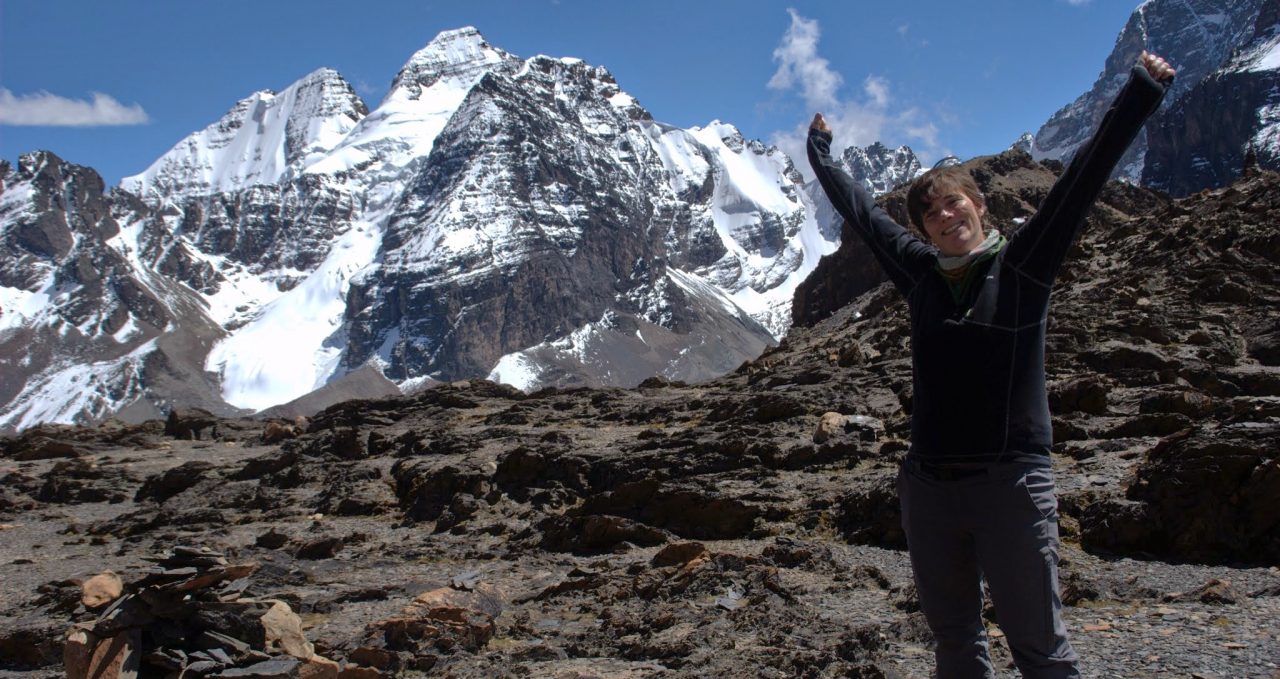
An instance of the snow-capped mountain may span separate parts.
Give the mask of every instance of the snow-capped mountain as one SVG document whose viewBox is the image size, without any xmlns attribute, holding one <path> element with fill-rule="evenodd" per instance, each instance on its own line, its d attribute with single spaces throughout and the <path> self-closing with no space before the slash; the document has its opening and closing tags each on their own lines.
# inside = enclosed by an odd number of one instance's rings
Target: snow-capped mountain
<svg viewBox="0 0 1280 679">
<path fill-rule="evenodd" d="M 720 122 L 685 130 L 658 122 L 604 70 L 572 58 L 518 57 L 489 44 L 474 28 L 443 32 L 405 62 L 384 99 L 371 111 L 337 72 L 321 68 L 278 92 L 256 92 L 109 193 L 94 172 L 39 151 L 0 172 L 0 430 L 44 422 L 151 417 L 172 406 L 198 406 L 223 414 L 259 410 L 321 392 L 332 402 L 352 383 L 374 391 L 486 375 L 530 389 L 549 384 L 631 385 L 653 375 L 693 382 L 732 369 L 787 332 L 796 287 L 840 241 L 840 223 L 818 186 L 804 185 L 790 158 Z M 1052 118 L 1029 145 L 1037 157 L 1061 158 L 1087 137 L 1143 46 L 1171 57 L 1180 73 L 1169 108 L 1150 125 L 1152 144 L 1140 139 L 1124 173 L 1172 191 L 1193 190 L 1227 175 L 1251 142 L 1263 166 L 1276 166 L 1276 126 L 1276 0 L 1147 0 L 1133 13 L 1094 88 Z M 911 150 L 874 145 L 844 152 L 842 162 L 875 193 L 882 193 L 920 173 Z"/>
<path fill-rule="evenodd" d="M 904 145 L 892 150 L 878 141 L 864 148 L 851 146 L 844 151 L 841 157 L 843 164 L 852 178 L 860 182 L 874 195 L 881 195 L 889 192 L 898 186 L 916 178 L 924 171 L 918 159 L 910 148 Z"/>
<path fill-rule="evenodd" d="M 1250 148 L 1254 150 L 1258 166 L 1270 169 L 1280 169 L 1280 2 L 1272 0 L 1263 4 L 1248 39 L 1238 46 L 1222 66 L 1195 84 L 1149 124 L 1147 161 L 1142 176 L 1143 183 L 1176 195 L 1185 195 L 1209 187 L 1224 186 L 1239 176 Z"/>
<path fill-rule="evenodd" d="M 1139 53 L 1144 49 L 1165 56 L 1179 72 L 1166 101 L 1175 102 L 1205 78 L 1219 69 L 1237 47 L 1243 44 L 1253 32 L 1255 20 L 1262 6 L 1272 0 L 1146 0 L 1134 12 L 1116 40 L 1116 44 L 1091 90 L 1058 111 L 1036 133 L 1031 153 L 1037 159 L 1066 160 L 1089 137 L 1127 77 Z M 1118 174 L 1135 181 L 1143 178 L 1148 135 L 1141 133 L 1119 165 Z"/>
<path fill-rule="evenodd" d="M 695 381 L 732 369 L 786 332 L 793 288 L 837 245 L 838 226 L 820 222 L 814 202 L 788 157 L 719 122 L 686 131 L 657 122 L 602 69 L 572 58 L 516 57 L 491 45 L 473 28 L 442 33 L 406 62 L 383 101 L 370 111 L 336 72 L 322 68 L 279 92 L 256 92 L 107 195 L 95 173 L 39 153 L 0 173 L 0 240 L 6 251 L 0 270 L 0 338 L 7 358 L 23 355 L 16 348 L 37 338 L 43 349 L 0 362 L 0 429 L 47 421 L 89 421 L 117 414 L 149 416 L 170 405 L 196 405 L 224 413 L 274 406 L 372 368 L 404 388 L 429 380 L 492 376 L 529 388 L 547 384 L 634 384 L 651 375 Z"/>
</svg>

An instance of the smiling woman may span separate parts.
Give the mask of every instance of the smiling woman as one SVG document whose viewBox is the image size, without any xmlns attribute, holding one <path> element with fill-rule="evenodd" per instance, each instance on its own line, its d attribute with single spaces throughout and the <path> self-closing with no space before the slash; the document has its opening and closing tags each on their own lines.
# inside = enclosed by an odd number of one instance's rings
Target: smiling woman
<svg viewBox="0 0 1280 679">
<path fill-rule="evenodd" d="M 938 677 L 993 677 L 982 616 L 984 578 L 1019 669 L 1025 677 L 1079 678 L 1076 654 L 1066 636 L 1057 584 L 1058 550 L 1057 505 L 1049 453 L 1052 444 L 1044 365 L 1046 320 L 1053 281 L 1093 202 L 1146 119 L 1155 111 L 1173 79 L 1174 71 L 1162 58 L 1144 52 L 1091 139 L 1082 146 L 1035 213 L 1009 240 L 984 228 L 985 205 L 979 187 L 961 166 L 934 169 L 914 182 L 906 198 L 912 223 L 928 237 L 928 244 L 891 219 L 830 157 L 831 131 L 820 113 L 813 118 L 808 139 L 809 160 L 828 197 L 852 230 L 858 234 L 906 298 L 910 309 L 913 377 L 911 446 L 899 473 L 898 494 L 921 607 L 934 634 Z"/>
<path fill-rule="evenodd" d="M 913 183 L 907 199 L 909 213 L 913 223 L 922 226 L 926 234 L 943 255 L 954 257 L 962 256 L 976 249 L 986 238 L 983 220 L 987 212 L 985 202 L 976 184 L 967 172 L 952 165 L 928 174 L 928 179 Z"/>
</svg>

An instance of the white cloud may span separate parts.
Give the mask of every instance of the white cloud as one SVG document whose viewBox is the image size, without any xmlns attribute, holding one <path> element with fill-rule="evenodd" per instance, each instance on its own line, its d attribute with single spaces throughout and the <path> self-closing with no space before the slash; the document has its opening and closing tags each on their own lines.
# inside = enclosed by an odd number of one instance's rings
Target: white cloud
<svg viewBox="0 0 1280 679">
<path fill-rule="evenodd" d="M 889 83 L 885 78 L 878 76 L 868 76 L 864 83 L 864 91 L 870 99 L 873 105 L 879 108 L 885 108 L 889 101 Z"/>
<path fill-rule="evenodd" d="M 905 134 L 910 138 L 919 141 L 921 146 L 926 149 L 939 149 L 938 132 L 937 126 L 933 122 L 926 121 L 916 124 L 906 123 L 904 129 Z M 912 113 L 916 112 L 913 108 Z"/>
<path fill-rule="evenodd" d="M 791 24 L 772 56 L 779 66 L 767 85 L 771 89 L 784 92 L 797 89 L 808 110 L 822 113 L 834 134 L 836 151 L 852 145 L 865 146 L 877 141 L 894 144 L 909 141 L 923 161 L 945 152 L 938 145 L 938 126 L 924 119 L 922 112 L 914 107 L 901 108 L 893 99 L 890 80 L 882 76 L 869 74 L 862 83 L 862 99 L 842 98 L 839 91 L 844 76 L 832 69 L 829 61 L 818 55 L 820 28 L 817 21 L 804 18 L 790 8 Z M 775 132 L 770 141 L 790 156 L 807 179 L 813 177 L 804 156 L 809 119 L 791 129 Z M 907 27 L 903 26 L 898 31 L 905 35 Z"/>
<path fill-rule="evenodd" d="M 110 96 L 102 93 L 91 93 L 92 100 L 69 99 L 43 91 L 26 95 L 15 95 L 6 88 L 0 88 L 0 125 L 25 126 L 58 126 L 81 127 L 135 125 L 149 123 L 149 117 L 139 104 L 125 106 Z"/>
<path fill-rule="evenodd" d="M 1082 6 L 1090 3 L 1093 0 L 1066 0 L 1067 4 L 1074 6 Z"/>
<path fill-rule="evenodd" d="M 817 45 L 820 33 L 817 21 L 804 19 L 793 9 L 788 9 L 792 22 L 784 36 L 782 42 L 773 52 L 773 58 L 780 64 L 768 84 L 769 89 L 788 90 L 798 86 L 808 105 L 819 107 L 829 107 L 837 102 L 836 93 L 843 80 L 839 74 L 831 70 L 827 60 L 817 55 Z"/>
</svg>

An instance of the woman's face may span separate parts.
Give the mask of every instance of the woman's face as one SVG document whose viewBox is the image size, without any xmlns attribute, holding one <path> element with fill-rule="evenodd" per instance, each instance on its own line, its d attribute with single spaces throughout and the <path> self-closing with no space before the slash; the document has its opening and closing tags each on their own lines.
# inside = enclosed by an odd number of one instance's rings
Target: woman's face
<svg viewBox="0 0 1280 679">
<path fill-rule="evenodd" d="M 945 256 L 957 256 L 966 254 L 977 248 L 984 241 L 985 237 L 981 219 L 986 213 L 985 205 L 974 200 L 959 189 L 954 189 L 935 196 L 923 214 L 923 222 L 925 230 L 931 241 Z"/>
</svg>

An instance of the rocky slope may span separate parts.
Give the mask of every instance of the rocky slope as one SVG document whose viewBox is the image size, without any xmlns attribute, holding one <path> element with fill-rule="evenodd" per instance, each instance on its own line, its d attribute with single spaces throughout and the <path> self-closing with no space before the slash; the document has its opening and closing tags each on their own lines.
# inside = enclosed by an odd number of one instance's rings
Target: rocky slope
<svg viewBox="0 0 1280 679">
<path fill-rule="evenodd" d="M 1145 0 L 1134 12 L 1116 40 L 1116 45 L 1091 89 L 1053 115 L 1035 134 L 1032 153 L 1037 159 L 1068 160 L 1079 145 L 1087 140 L 1126 79 L 1137 55 L 1145 49 L 1167 57 L 1179 72 L 1168 96 L 1168 108 L 1214 73 L 1253 35 L 1256 19 L 1262 7 L 1275 4 L 1270 0 Z M 1175 166 L 1163 165 L 1158 175 L 1146 169 L 1148 141 L 1154 127 L 1148 124 L 1148 134 L 1140 134 L 1120 163 L 1117 174 L 1135 181 L 1162 183 L 1190 169 L 1186 162 Z"/>
<path fill-rule="evenodd" d="M 0 442 L 0 578 L 0 663 L 13 677 L 60 675 L 63 635 L 74 620 L 136 652 L 144 673 L 189 667 L 226 676 L 379 676 L 426 672 L 441 676 L 929 676 L 929 636 L 917 610 L 898 522 L 893 477 L 906 443 L 911 397 L 905 309 L 888 286 L 873 284 L 841 308 L 829 308 L 758 359 L 719 379 L 693 386 L 653 378 L 634 389 L 547 389 L 529 394 L 481 380 L 439 385 L 418 394 L 335 404 L 297 429 L 288 422 L 217 418 L 189 411 L 143 425 L 45 426 Z M 1063 578 L 1068 624 L 1089 676 L 1273 677 L 1280 666 L 1280 457 L 1280 330 L 1274 312 L 1280 299 L 1280 239 L 1271 216 L 1280 208 L 1280 176 L 1256 171 L 1231 186 L 1180 200 L 1118 183 L 1108 187 L 1056 290 L 1047 343 L 1064 547 Z M 1016 151 L 971 163 L 998 220 L 1023 215 L 1053 181 L 1053 170 Z M 83 581 L 107 567 L 121 575 L 127 599 L 105 613 L 81 602 Z M 294 612 L 309 646 L 285 641 L 262 619 L 289 620 Z M 994 616 L 989 618 L 1001 677 L 1014 674 Z M 174 591 L 190 593 L 182 606 L 167 605 Z"/>
<path fill-rule="evenodd" d="M 1268 169 L 1280 168 L 1280 64 L 1280 2 L 1263 2 L 1249 34 L 1222 66 L 1197 82 L 1171 106 L 1160 111 L 1149 126 L 1147 160 L 1142 176 L 1143 184 L 1177 195 L 1186 195 L 1207 187 L 1222 187 L 1233 180 L 1251 148 L 1255 154 L 1257 164 Z"/>
</svg>

